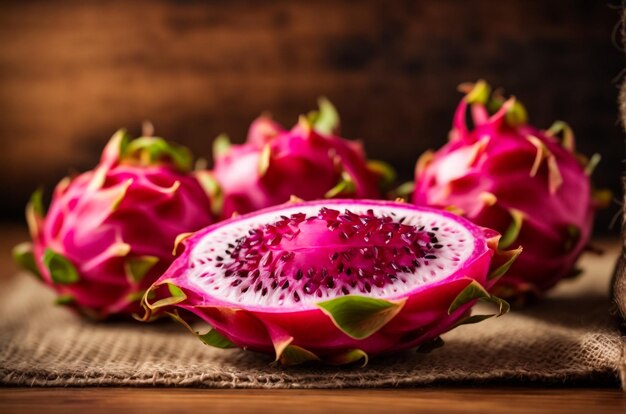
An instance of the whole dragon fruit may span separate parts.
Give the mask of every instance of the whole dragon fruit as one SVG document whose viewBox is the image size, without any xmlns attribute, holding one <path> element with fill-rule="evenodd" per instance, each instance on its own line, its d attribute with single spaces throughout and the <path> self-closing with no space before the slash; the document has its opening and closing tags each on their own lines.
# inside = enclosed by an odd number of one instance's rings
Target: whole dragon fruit
<svg viewBox="0 0 626 414">
<path fill-rule="evenodd" d="M 382 162 L 367 160 L 360 143 L 346 140 L 334 135 L 338 127 L 338 116 L 333 106 L 324 98 L 320 102 L 320 110 L 301 117 L 296 126 L 289 132 L 267 117 L 263 116 L 253 122 L 249 131 L 247 142 L 241 145 L 231 145 L 226 136 L 219 136 L 214 143 L 214 171 L 205 173 L 204 178 L 214 190 L 213 197 L 221 206 L 216 205 L 216 209 L 221 209 L 223 219 L 235 213 L 242 214 L 286 202 L 293 196 L 306 200 L 337 197 L 370 198 L 381 198 L 379 186 L 394 180 L 394 172 Z"/>
<path fill-rule="evenodd" d="M 489 86 L 483 80 L 466 89 L 468 93 L 457 108 L 448 143 L 436 152 L 428 151 L 421 156 L 416 165 L 413 200 L 415 204 L 442 207 L 462 214 L 479 225 L 493 228 L 503 234 L 500 244 L 501 249 L 511 245 L 524 245 L 524 253 L 500 283 L 499 295 L 512 296 L 524 293 L 536 294 L 551 287 L 564 277 L 572 274 L 575 263 L 589 239 L 594 215 L 594 203 L 589 176 L 599 159 L 596 155 L 589 160 L 576 152 L 572 130 L 560 120 L 547 130 L 540 130 L 528 124 L 524 107 L 513 97 L 505 101 L 500 95 L 491 93 Z M 468 106 L 474 128 L 469 128 L 466 121 Z"/>
<path fill-rule="evenodd" d="M 508 310 L 508 304 L 489 293 L 499 277 L 504 274 L 522 248 L 504 252 L 497 249 L 499 233 L 476 226 L 465 219 L 449 213 L 397 202 L 366 200 L 322 200 L 289 203 L 226 220 L 199 231 L 183 241 L 185 249 L 163 276 L 149 289 L 143 301 L 146 321 L 164 313 L 183 323 L 207 344 L 223 348 L 234 346 L 275 355 L 277 361 L 289 365 L 320 359 L 332 364 L 342 364 L 360 361 L 366 363 L 369 356 L 420 346 L 422 350 L 440 343 L 439 335 L 463 323 L 474 323 L 494 315 L 470 315 L 470 308 L 480 299 L 495 302 L 498 315 Z M 213 327 L 208 333 L 198 334 L 185 322 L 189 313 L 196 315 Z"/>
<path fill-rule="evenodd" d="M 27 207 L 27 218 L 33 243 L 25 243 L 15 247 L 14 256 L 18 262 L 41 277 L 43 281 L 58 292 L 58 302 L 69 305 L 89 317 L 100 319 L 113 315 L 129 315 L 140 309 L 139 302 L 145 290 L 166 270 L 173 260 L 172 248 L 178 234 L 197 230 L 212 223 L 210 200 L 197 180 L 189 171 L 192 160 L 187 148 L 175 146 L 157 137 L 142 137 L 131 141 L 125 131 L 120 130 L 111 139 L 104 150 L 99 164 L 95 169 L 61 181 L 56 187 L 48 213 L 44 216 L 40 191 L 35 193 Z"/>
</svg>

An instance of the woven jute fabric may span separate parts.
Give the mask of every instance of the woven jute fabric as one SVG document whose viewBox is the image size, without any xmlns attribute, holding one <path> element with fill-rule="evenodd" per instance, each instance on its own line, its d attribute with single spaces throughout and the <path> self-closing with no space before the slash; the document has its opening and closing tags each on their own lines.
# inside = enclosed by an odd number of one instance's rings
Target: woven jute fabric
<svg viewBox="0 0 626 414">
<path fill-rule="evenodd" d="M 589 270 L 576 280 L 565 281 L 545 299 L 526 308 L 474 325 L 462 326 L 444 335 L 446 345 L 427 355 L 409 351 L 371 360 L 365 368 L 314 366 L 283 368 L 272 365 L 270 357 L 236 349 L 222 350 L 205 346 L 182 327 L 172 323 L 143 324 L 139 322 L 95 323 L 87 322 L 63 308 L 52 305 L 53 294 L 27 275 L 21 275 L 4 287 L 0 303 L 0 384 L 16 386 L 186 386 L 204 387 L 313 388 L 411 386 L 439 383 L 456 384 L 528 382 L 542 384 L 618 384 L 626 371 L 625 343 L 609 313 L 610 301 L 607 294 L 611 270 L 617 251 L 602 257 L 587 257 L 582 264 Z"/>
</svg>

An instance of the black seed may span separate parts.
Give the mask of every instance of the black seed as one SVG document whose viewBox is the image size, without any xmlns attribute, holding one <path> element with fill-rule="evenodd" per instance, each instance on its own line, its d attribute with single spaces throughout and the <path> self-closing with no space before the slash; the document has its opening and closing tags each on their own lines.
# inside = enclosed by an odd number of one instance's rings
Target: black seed
<svg viewBox="0 0 626 414">
<path fill-rule="evenodd" d="M 326 281 L 326 284 L 327 288 L 332 289 L 335 287 L 335 283 L 333 279 L 332 278 L 328 278 Z"/>
<path fill-rule="evenodd" d="M 267 295 L 268 291 L 268 290 L 266 287 L 262 289 L 261 295 L 263 296 Z"/>
<path fill-rule="evenodd" d="M 330 261 L 333 262 L 339 257 L 339 253 L 337 252 L 335 252 L 329 255 L 329 257 Z"/>
<path fill-rule="evenodd" d="M 232 243 L 228 243 L 227 246 L 232 249 L 235 247 Z"/>
<path fill-rule="evenodd" d="M 300 300 L 300 297 L 297 292 L 294 292 L 293 297 L 294 297 L 294 301 L 297 302 L 301 301 Z"/>
<path fill-rule="evenodd" d="M 219 261 L 223 261 L 223 257 L 219 256 L 217 256 L 216 255 L 215 260 Z"/>
<path fill-rule="evenodd" d="M 240 270 L 236 272 L 236 276 L 241 277 L 239 278 L 244 278 L 248 276 L 249 275 L 249 271 L 247 270 Z"/>
<path fill-rule="evenodd" d="M 429 255 L 425 255 L 424 258 L 429 259 L 436 259 L 437 257 L 436 255 L 428 254 Z"/>
<path fill-rule="evenodd" d="M 337 271 L 340 275 L 342 273 L 344 269 L 344 265 L 343 263 L 339 263 L 339 265 L 337 267 Z"/>
<path fill-rule="evenodd" d="M 224 277 L 228 277 L 232 276 L 234 272 L 231 270 L 229 269 L 224 272 Z"/>
<path fill-rule="evenodd" d="M 433 246 L 435 249 L 439 249 L 443 248 L 443 245 L 442 244 L 436 244 Z"/>
<path fill-rule="evenodd" d="M 433 227 L 432 230 L 435 231 L 439 230 L 439 227 Z"/>
<path fill-rule="evenodd" d="M 285 289 L 289 287 L 289 281 L 287 280 L 285 280 L 281 286 L 282 289 Z"/>
<path fill-rule="evenodd" d="M 263 286 L 262 282 L 258 282 L 255 287 L 254 289 L 256 293 L 257 292 L 263 287 Z"/>
<path fill-rule="evenodd" d="M 272 289 L 276 289 L 278 285 L 278 282 L 275 280 L 273 280 L 270 286 L 271 286 Z"/>
<path fill-rule="evenodd" d="M 366 290 L 368 293 L 371 292 L 371 286 L 367 281 L 364 286 Z"/>
<path fill-rule="evenodd" d="M 345 272 L 345 274 L 349 276 L 350 275 L 352 274 L 352 268 L 348 268 Z"/>
<path fill-rule="evenodd" d="M 231 286 L 235 287 L 241 284 L 242 282 L 242 280 L 241 279 L 238 279 L 234 280 L 231 284 Z"/>
<path fill-rule="evenodd" d="M 246 287 L 241 289 L 242 294 L 243 293 L 246 293 L 248 291 L 249 287 L 249 286 Z"/>
<path fill-rule="evenodd" d="M 303 271 L 300 269 L 298 269 L 295 275 L 295 280 L 301 280 L 303 276 Z M 288 281 L 286 281 L 287 283 L 287 287 L 288 285 Z M 282 287 L 285 288 L 285 286 Z"/>
<path fill-rule="evenodd" d="M 260 273 L 259 269 L 255 269 L 248 275 L 253 279 L 255 279 L 259 277 Z"/>
<path fill-rule="evenodd" d="M 341 291 L 344 295 L 348 295 L 349 294 L 349 290 L 344 286 L 345 287 L 342 287 Z"/>
</svg>

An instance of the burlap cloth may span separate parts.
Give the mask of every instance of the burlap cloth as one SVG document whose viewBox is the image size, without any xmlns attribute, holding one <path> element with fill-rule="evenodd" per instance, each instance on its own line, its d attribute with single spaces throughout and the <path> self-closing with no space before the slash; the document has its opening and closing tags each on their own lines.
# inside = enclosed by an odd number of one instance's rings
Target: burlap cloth
<svg viewBox="0 0 626 414">
<path fill-rule="evenodd" d="M 617 249 L 616 245 L 602 257 L 587 256 L 582 264 L 589 270 L 577 280 L 563 282 L 548 298 L 522 311 L 514 311 L 500 318 L 473 325 L 463 326 L 445 335 L 446 345 L 426 355 L 406 351 L 390 357 L 371 360 L 366 368 L 351 367 L 345 368 L 317 366 L 283 368 L 271 366 L 269 357 L 235 349 L 221 350 L 205 346 L 180 326 L 170 323 L 88 323 L 61 308 L 53 306 L 51 293 L 28 276 L 21 275 L 3 287 L 0 299 L 0 384 L 17 386 L 167 386 L 290 388 L 311 388 L 408 386 L 438 383 L 503 383 L 530 382 L 540 384 L 618 384 L 626 379 L 625 342 L 609 313 L 608 284 Z"/>
</svg>

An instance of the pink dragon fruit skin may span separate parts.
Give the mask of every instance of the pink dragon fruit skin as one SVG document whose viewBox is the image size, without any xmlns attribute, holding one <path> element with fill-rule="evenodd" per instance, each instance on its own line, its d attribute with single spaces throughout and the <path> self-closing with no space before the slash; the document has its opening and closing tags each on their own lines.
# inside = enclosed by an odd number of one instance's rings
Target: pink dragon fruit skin
<svg viewBox="0 0 626 414">
<path fill-rule="evenodd" d="M 570 129 L 561 121 L 545 132 L 527 124 L 524 108 L 512 97 L 491 114 L 486 105 L 501 104 L 489 97 L 488 85 L 480 81 L 461 102 L 456 112 L 449 142 L 435 153 L 426 152 L 416 164 L 414 203 L 446 208 L 464 215 L 479 225 L 495 229 L 503 234 L 502 247 L 510 245 L 524 245 L 524 253 L 500 282 L 500 296 L 514 296 L 525 292 L 537 294 L 552 287 L 562 278 L 572 274 L 574 266 L 590 237 L 594 213 L 594 204 L 589 176 L 595 157 L 591 163 L 575 152 L 573 137 Z M 471 111 L 474 127 L 470 130 L 465 122 L 468 106 Z M 564 133 L 562 140 L 556 136 L 559 131 Z"/>
<path fill-rule="evenodd" d="M 381 194 L 379 187 L 382 175 L 372 167 L 380 164 L 368 163 L 360 143 L 343 139 L 332 134 L 338 129 L 336 118 L 325 115 L 329 110 L 327 101 L 321 101 L 322 111 L 313 113 L 317 120 L 303 116 L 295 127 L 288 131 L 267 117 L 263 116 L 254 121 L 249 130 L 247 142 L 240 145 L 231 145 L 223 142 L 224 138 L 219 138 L 214 148 L 214 167 L 212 175 L 220 189 L 223 199 L 222 218 L 228 218 L 234 213 L 242 214 L 285 202 L 293 196 L 308 200 L 340 196 L 359 198 L 379 198 Z"/>
<path fill-rule="evenodd" d="M 22 245 L 16 248 L 16 257 L 20 263 L 31 263 L 28 267 L 59 293 L 59 303 L 67 304 L 89 317 L 100 319 L 112 316 L 129 316 L 139 310 L 139 301 L 145 290 L 166 270 L 173 260 L 172 247 L 178 234 L 197 230 L 213 222 L 209 198 L 197 180 L 187 169 L 191 159 L 185 148 L 172 146 L 159 138 L 145 137 L 129 142 L 125 131 L 118 131 L 106 146 L 99 164 L 95 169 L 61 181 L 55 189 L 48 213 L 44 216 L 39 194 L 27 207 L 27 216 L 33 242 L 32 246 Z"/>
<path fill-rule="evenodd" d="M 479 297 L 496 303 L 500 314 L 509 309 L 506 303 L 488 293 L 522 249 L 504 252 L 497 249 L 499 234 L 477 226 L 453 214 L 403 203 L 368 200 L 326 200 L 289 203 L 220 222 L 197 232 L 183 241 L 184 251 L 144 297 L 145 320 L 167 314 L 191 328 L 183 316 L 190 311 L 214 328 L 199 337 L 206 344 L 224 348 L 234 346 L 275 355 L 277 361 L 289 365 L 320 359 L 331 364 L 342 364 L 360 361 L 367 362 L 368 357 L 437 342 L 439 335 L 462 323 L 472 323 L 487 318 L 487 315 L 469 316 L 470 309 Z M 435 243 L 433 252 L 443 252 L 437 264 L 437 258 L 426 254 L 417 259 L 409 254 L 407 244 L 432 247 L 429 242 Z M 390 273 L 386 279 L 366 273 L 382 265 Z M 437 279 L 429 266 L 439 266 L 450 273 Z M 315 291 L 306 288 L 318 277 L 328 277 Z M 317 268 L 329 263 L 339 264 L 337 275 L 331 267 Z M 421 283 L 417 279 L 427 280 L 432 274 L 433 280 Z M 350 260 L 344 268 L 341 260 Z M 343 232 L 353 232 L 347 239 Z"/>
</svg>

